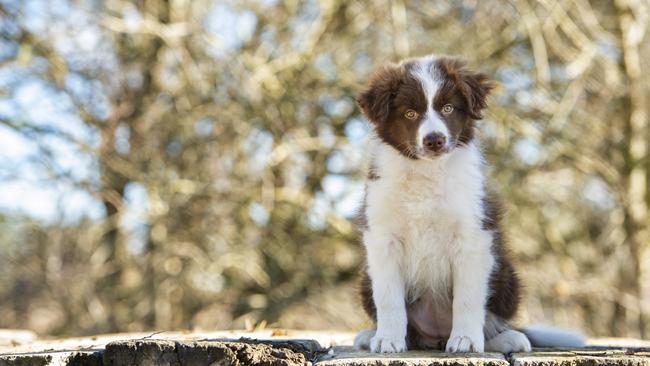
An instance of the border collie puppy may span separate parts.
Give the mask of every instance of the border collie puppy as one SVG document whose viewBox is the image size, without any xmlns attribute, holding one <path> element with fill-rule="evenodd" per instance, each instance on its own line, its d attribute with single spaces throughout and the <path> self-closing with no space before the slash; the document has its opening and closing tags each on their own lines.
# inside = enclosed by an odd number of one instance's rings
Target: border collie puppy
<svg viewBox="0 0 650 366">
<path fill-rule="evenodd" d="M 472 71 L 456 58 L 427 56 L 382 67 L 372 77 L 368 87 L 357 99 L 358 105 L 372 124 L 370 143 L 372 157 L 363 211 L 363 241 L 367 255 L 367 269 L 363 275 L 361 293 L 365 310 L 376 323 L 376 330 L 363 331 L 355 338 L 355 346 L 377 352 L 400 352 L 410 349 L 444 349 L 449 352 L 472 352 L 495 351 L 504 353 L 530 350 L 533 346 L 582 346 L 583 340 L 580 335 L 549 329 L 516 330 L 507 322 L 515 315 L 520 299 L 519 280 L 508 257 L 500 224 L 500 208 L 487 187 L 484 171 L 485 164 L 476 136 L 475 122 L 480 119 L 493 84 L 486 75 Z"/>
</svg>

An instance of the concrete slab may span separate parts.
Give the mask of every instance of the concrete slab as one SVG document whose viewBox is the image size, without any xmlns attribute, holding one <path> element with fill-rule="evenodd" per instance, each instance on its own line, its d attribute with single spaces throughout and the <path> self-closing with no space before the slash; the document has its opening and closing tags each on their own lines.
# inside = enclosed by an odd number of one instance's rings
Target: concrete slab
<svg viewBox="0 0 650 366">
<path fill-rule="evenodd" d="M 350 345 L 355 333 L 325 332 L 308 332 L 276 329 L 255 332 L 237 331 L 203 332 L 168 332 L 113 334 L 78 338 L 56 339 L 36 339 L 25 332 L 22 339 L 0 344 L 0 366 L 11 365 L 41 366 L 50 365 L 87 365 L 91 366 L 112 365 L 163 365 L 167 366 L 198 365 L 287 365 L 350 366 L 381 365 L 401 366 L 438 365 L 537 366 L 650 365 L 650 341 L 626 339 L 605 339 L 591 340 L 589 349 L 536 349 L 532 352 L 507 355 L 496 353 L 472 354 L 450 354 L 432 351 L 395 354 L 376 354 L 355 350 Z"/>
<path fill-rule="evenodd" d="M 650 365 L 650 356 L 649 349 L 645 348 L 629 348 L 607 349 L 600 347 L 592 349 L 572 350 L 550 350 L 536 349 L 529 353 L 516 353 L 511 355 L 509 359 L 512 366 L 584 366 L 607 365 L 635 366 Z"/>
<path fill-rule="evenodd" d="M 16 346 L 24 343 L 33 341 L 37 339 L 37 335 L 33 332 L 28 330 L 14 329 L 0 329 L 0 346 Z"/>
<path fill-rule="evenodd" d="M 466 366 L 508 366 L 509 364 L 503 354 L 497 353 L 467 353 L 451 354 L 442 352 L 430 351 L 413 351 L 397 354 L 378 354 L 365 351 L 358 351 L 351 347 L 334 347 L 326 354 L 322 356 L 315 364 L 319 366 L 363 366 L 367 365 L 380 366 L 447 366 L 451 365 Z"/>
</svg>

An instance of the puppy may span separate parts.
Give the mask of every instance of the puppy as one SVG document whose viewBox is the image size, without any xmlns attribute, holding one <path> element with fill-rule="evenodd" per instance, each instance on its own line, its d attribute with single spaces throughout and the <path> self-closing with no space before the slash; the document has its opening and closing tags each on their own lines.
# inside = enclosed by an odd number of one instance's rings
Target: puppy
<svg viewBox="0 0 650 366">
<path fill-rule="evenodd" d="M 520 283 L 506 250 L 500 223 L 501 211 L 496 199 L 487 187 L 484 171 L 485 164 L 476 135 L 476 121 L 481 119 L 494 83 L 484 74 L 472 71 L 460 60 L 447 57 L 426 56 L 388 65 L 375 72 L 367 89 L 357 97 L 357 104 L 373 126 L 370 139 L 371 161 L 363 209 L 363 241 L 367 256 L 367 267 L 362 279 L 361 294 L 365 310 L 376 323 L 376 330 L 363 331 L 355 338 L 355 346 L 377 352 L 400 352 L 410 349 L 443 349 L 449 352 L 472 352 L 495 351 L 504 353 L 531 350 L 531 339 L 535 346 L 580 346 L 583 342 L 582 336 L 550 329 L 515 330 L 508 322 L 515 314 L 520 300 Z"/>
</svg>

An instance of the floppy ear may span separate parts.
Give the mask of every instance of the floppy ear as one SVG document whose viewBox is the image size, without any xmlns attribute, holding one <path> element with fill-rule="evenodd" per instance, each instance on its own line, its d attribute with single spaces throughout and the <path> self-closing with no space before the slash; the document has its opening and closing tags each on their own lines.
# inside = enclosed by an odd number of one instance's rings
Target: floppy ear
<svg viewBox="0 0 650 366">
<path fill-rule="evenodd" d="M 473 72 L 465 68 L 461 73 L 462 87 L 462 92 L 466 99 L 468 104 L 468 111 L 471 118 L 478 120 L 483 119 L 482 112 L 487 106 L 487 98 L 491 91 L 495 86 L 493 81 L 486 74 Z"/>
<path fill-rule="evenodd" d="M 467 68 L 465 63 L 461 60 L 456 58 L 441 58 L 439 61 L 439 66 L 442 72 L 452 79 L 462 94 L 466 101 L 467 105 L 467 112 L 472 119 L 478 120 L 482 118 L 482 112 L 487 106 L 487 98 L 491 91 L 495 86 L 492 80 L 485 74 L 473 71 Z"/>
<path fill-rule="evenodd" d="M 369 87 L 358 96 L 356 100 L 358 105 L 363 113 L 369 120 L 375 124 L 380 124 L 385 122 L 389 118 L 392 101 L 404 79 L 404 71 L 402 67 L 397 65 L 389 65 L 381 68 L 374 73 L 370 80 Z"/>
</svg>

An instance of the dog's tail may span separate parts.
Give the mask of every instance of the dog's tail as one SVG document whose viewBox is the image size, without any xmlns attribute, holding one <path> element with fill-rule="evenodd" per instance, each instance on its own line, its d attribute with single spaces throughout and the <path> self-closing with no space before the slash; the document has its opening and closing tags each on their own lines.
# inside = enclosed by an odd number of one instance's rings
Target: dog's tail
<svg viewBox="0 0 650 366">
<path fill-rule="evenodd" d="M 552 327 L 540 325 L 533 325 L 520 330 L 526 335 L 533 347 L 550 347 L 579 348 L 585 346 L 586 340 L 582 334 L 573 331 Z"/>
<path fill-rule="evenodd" d="M 360 350 L 363 349 L 367 350 L 370 349 L 370 342 L 372 338 L 375 335 L 376 331 L 375 329 L 367 329 L 369 330 L 364 330 L 358 333 L 355 338 L 353 343 L 354 347 L 355 348 Z"/>
</svg>

